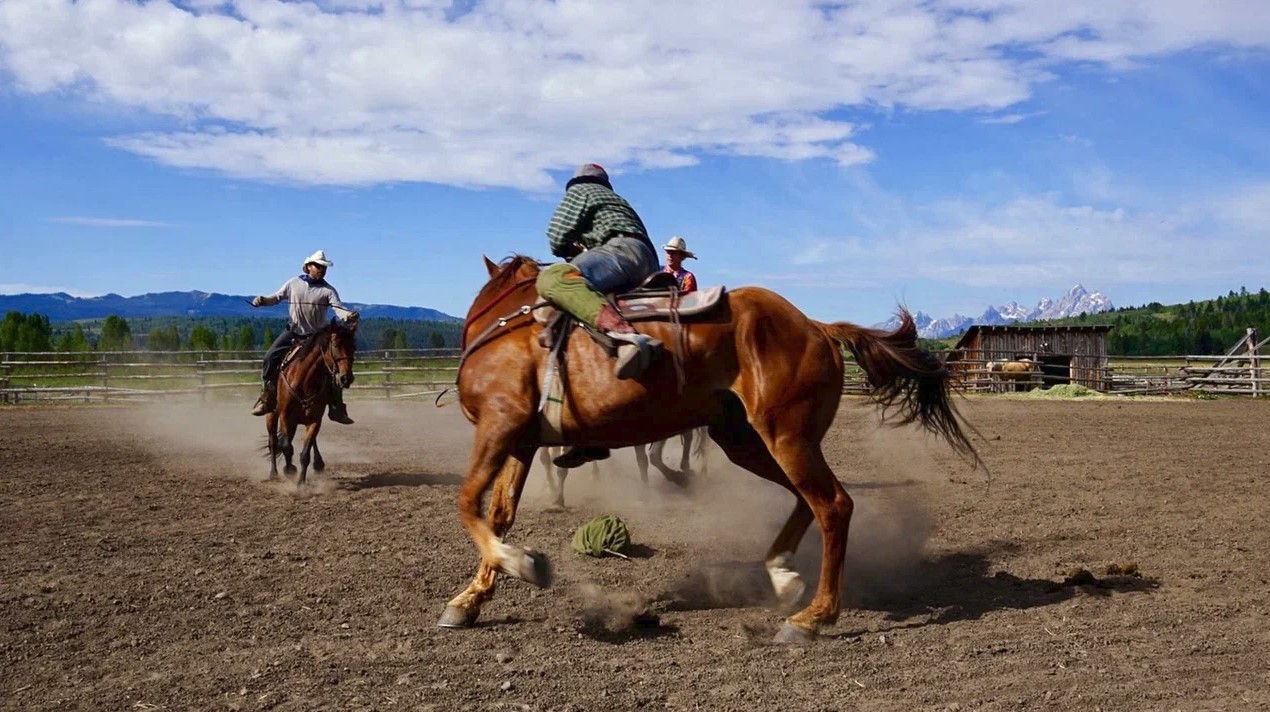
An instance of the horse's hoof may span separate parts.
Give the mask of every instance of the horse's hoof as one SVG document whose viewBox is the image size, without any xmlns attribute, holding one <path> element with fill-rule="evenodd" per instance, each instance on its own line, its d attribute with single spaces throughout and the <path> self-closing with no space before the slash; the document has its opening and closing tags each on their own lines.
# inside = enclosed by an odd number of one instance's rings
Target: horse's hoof
<svg viewBox="0 0 1270 712">
<path fill-rule="evenodd" d="M 688 486 L 689 480 L 685 473 L 667 469 L 662 472 L 665 479 L 669 482 L 681 488 Z"/>
<path fill-rule="evenodd" d="M 284 468 L 284 473 L 288 475 L 292 475 L 297 474 L 298 470 L 295 466 L 289 465 Z"/>
<path fill-rule="evenodd" d="M 816 637 L 816 633 L 786 622 L 778 632 L 774 638 L 774 643 L 785 645 L 807 645 L 813 643 Z"/>
<path fill-rule="evenodd" d="M 320 473 L 325 470 L 325 464 L 322 462 L 315 462 L 312 467 L 315 472 Z"/>
<path fill-rule="evenodd" d="M 469 611 L 452 605 L 447 607 L 437 622 L 438 628 L 455 629 L 471 628 L 474 625 L 480 612 L 476 610 Z"/>
<path fill-rule="evenodd" d="M 549 559 L 545 553 L 527 550 L 523 553 L 519 569 L 519 578 L 540 588 L 550 588 L 553 582 L 553 570 Z"/>
</svg>

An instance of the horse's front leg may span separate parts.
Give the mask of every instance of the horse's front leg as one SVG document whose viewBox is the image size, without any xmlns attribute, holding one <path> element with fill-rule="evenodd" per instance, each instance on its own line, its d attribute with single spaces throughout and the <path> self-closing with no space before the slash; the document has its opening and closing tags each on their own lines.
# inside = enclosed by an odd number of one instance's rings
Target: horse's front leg
<svg viewBox="0 0 1270 712">
<path fill-rule="evenodd" d="M 301 467 L 297 485 L 298 487 L 302 487 L 306 481 L 308 468 L 311 460 L 311 450 L 316 446 L 316 440 L 321 427 L 321 417 L 315 419 L 307 425 L 304 442 L 300 455 L 300 463 Z"/>
<path fill-rule="evenodd" d="M 449 602 L 437 624 L 442 628 L 462 628 L 472 626 L 479 615 L 481 606 L 493 597 L 498 573 L 506 573 L 544 588 L 551 586 L 552 574 L 549 561 L 544 554 L 506 544 L 501 540 L 512 525 L 535 448 L 531 446 L 519 446 L 509 453 L 496 445 L 478 445 L 459 497 L 460 518 L 481 551 L 482 559 L 476 576 L 465 590 Z M 492 480 L 493 490 L 486 519 L 481 519 L 479 509 L 481 496 Z"/>
<path fill-rule="evenodd" d="M 297 470 L 293 463 L 293 457 L 294 451 L 293 442 L 295 434 L 297 430 L 298 424 L 284 417 L 281 424 L 282 433 L 284 438 L 282 446 L 282 450 L 285 462 L 284 473 L 288 475 L 296 474 Z"/>
<path fill-rule="evenodd" d="M 270 467 L 269 480 L 277 479 L 278 475 L 277 465 L 278 445 L 277 440 L 278 420 L 276 414 L 271 412 L 265 415 L 265 423 L 268 442 L 268 454 L 270 462 Z"/>
<path fill-rule="evenodd" d="M 563 491 L 564 484 L 569 470 L 563 468 L 556 467 L 551 460 L 560 452 L 555 448 L 540 448 L 540 460 L 547 472 L 547 482 L 553 500 L 548 509 L 562 511 L 566 509 Z"/>
<path fill-rule="evenodd" d="M 319 449 L 316 436 L 312 442 L 313 470 L 318 473 L 324 472 L 325 467 L 324 460 Z"/>
<path fill-rule="evenodd" d="M 685 475 L 691 475 L 690 464 L 690 455 L 693 438 L 693 432 L 691 429 L 682 432 L 680 436 L 682 449 L 680 465 L 679 471 Z"/>
</svg>

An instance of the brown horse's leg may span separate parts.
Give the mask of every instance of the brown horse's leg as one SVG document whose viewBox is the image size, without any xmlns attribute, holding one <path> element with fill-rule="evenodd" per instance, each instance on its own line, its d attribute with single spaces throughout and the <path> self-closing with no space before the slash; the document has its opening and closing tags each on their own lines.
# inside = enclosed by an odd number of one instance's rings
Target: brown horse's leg
<svg viewBox="0 0 1270 712">
<path fill-rule="evenodd" d="M 782 607 L 792 606 L 800 600 L 807 585 L 792 567 L 794 555 L 813 518 L 811 510 L 800 492 L 794 487 L 757 432 L 745 420 L 734 417 L 722 424 L 712 425 L 708 433 L 733 463 L 789 490 L 796 497 L 796 506 L 770 547 L 765 557 L 765 565 L 775 592 Z"/>
<path fill-rule="evenodd" d="M 316 438 L 312 442 L 313 464 L 313 468 L 315 472 L 320 473 L 324 471 L 325 467 L 324 460 L 320 452 Z"/>
<path fill-rule="evenodd" d="M 278 477 L 277 462 L 278 450 L 277 441 L 278 421 L 277 414 L 270 412 L 265 415 L 265 423 L 268 442 L 268 451 L 270 463 L 270 470 L 269 479 L 275 479 Z"/>
<path fill-rule="evenodd" d="M 317 437 L 321 427 L 321 418 L 319 417 L 306 427 L 305 440 L 300 455 L 300 461 L 301 467 L 297 486 L 303 486 L 306 481 L 308 468 L 311 460 L 311 450 L 315 447 Z"/>
<path fill-rule="evenodd" d="M 497 573 L 506 573 L 544 588 L 551 585 L 550 565 L 545 555 L 503 543 L 502 536 L 510 529 L 536 447 L 519 447 L 509 454 L 502 443 L 491 442 L 497 438 L 487 437 L 479 440 L 459 497 L 460 519 L 482 553 L 482 561 L 476 576 L 467 589 L 450 601 L 438 624 L 442 627 L 470 627 L 479 615 L 481 605 L 492 597 Z M 494 488 L 486 521 L 480 517 L 480 499 L 493 480 Z"/>
<path fill-rule="evenodd" d="M 285 440 L 283 446 L 283 453 L 285 462 L 284 469 L 284 473 L 290 475 L 297 472 L 292 460 L 294 452 L 293 443 L 298 424 L 289 420 L 284 415 L 281 419 L 280 428 L 285 434 Z"/>
<path fill-rule="evenodd" d="M 839 616 L 841 601 L 841 580 L 849 527 L 854 504 L 825 460 L 819 444 L 833 418 L 836 403 L 813 397 L 783 404 L 779 413 L 750 413 L 749 420 L 792 486 L 809 508 L 822 532 L 821 574 L 816 594 L 807 607 L 790 617 L 776 638 L 777 642 L 791 643 L 808 641 L 817 633 L 820 626 L 834 623 Z M 806 517 L 797 508 L 785 528 L 791 533 L 797 529 L 799 539 L 806 526 L 795 521 Z"/>
<path fill-rule="evenodd" d="M 680 467 L 680 471 L 686 475 L 691 474 L 690 463 L 690 456 L 694 433 L 692 429 L 683 432 L 680 436 L 682 449 Z"/>
</svg>

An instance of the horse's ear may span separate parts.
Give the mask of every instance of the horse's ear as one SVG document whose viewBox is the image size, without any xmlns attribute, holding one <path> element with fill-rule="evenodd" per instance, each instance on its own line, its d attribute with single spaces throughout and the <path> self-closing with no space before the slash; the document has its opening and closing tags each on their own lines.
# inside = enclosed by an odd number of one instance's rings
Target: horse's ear
<svg viewBox="0 0 1270 712">
<path fill-rule="evenodd" d="M 483 255 L 483 259 L 490 277 L 492 278 L 500 272 L 500 268 L 486 256 Z"/>
</svg>

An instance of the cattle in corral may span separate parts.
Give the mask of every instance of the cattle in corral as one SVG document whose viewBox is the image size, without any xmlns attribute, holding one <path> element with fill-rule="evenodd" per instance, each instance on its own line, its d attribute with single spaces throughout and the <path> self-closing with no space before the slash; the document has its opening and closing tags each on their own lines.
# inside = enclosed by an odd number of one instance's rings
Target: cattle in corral
<svg viewBox="0 0 1270 712">
<path fill-rule="evenodd" d="M 1041 370 L 1041 364 L 1029 358 L 1024 357 L 1015 360 L 1007 361 L 991 361 L 986 364 L 986 369 L 991 375 L 994 380 L 1007 383 L 1015 390 L 1025 388 L 1036 380 L 1036 376 Z"/>
</svg>

